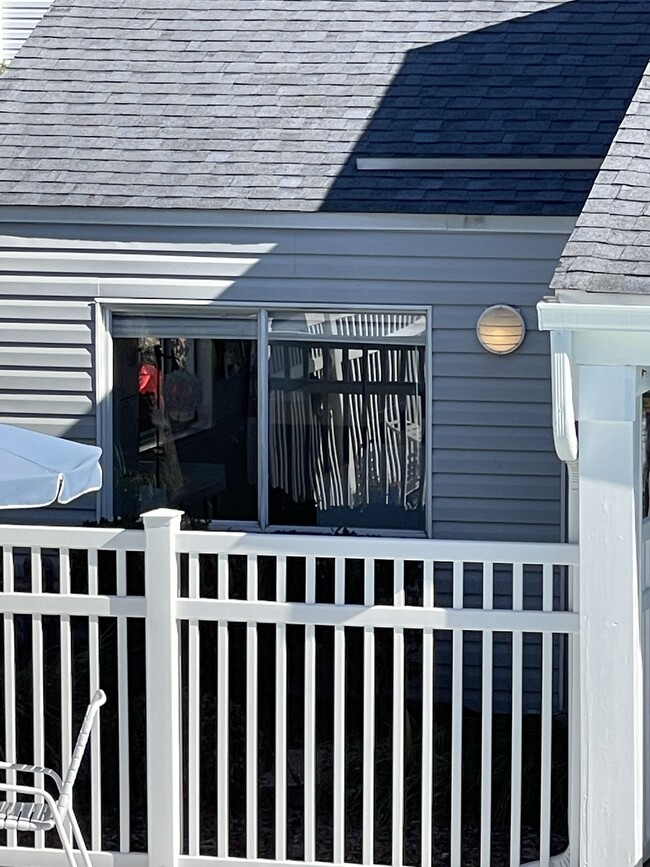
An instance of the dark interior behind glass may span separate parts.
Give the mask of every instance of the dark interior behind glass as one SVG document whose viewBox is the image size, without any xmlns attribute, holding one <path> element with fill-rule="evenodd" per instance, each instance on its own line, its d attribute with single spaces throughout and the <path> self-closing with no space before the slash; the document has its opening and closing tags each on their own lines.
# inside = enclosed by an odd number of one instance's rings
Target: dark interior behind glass
<svg viewBox="0 0 650 867">
<path fill-rule="evenodd" d="M 134 517 L 151 508 L 163 505 L 182 509 L 195 518 L 241 521 L 257 519 L 257 371 L 256 343 L 251 340 L 146 337 L 118 338 L 114 341 L 114 370 L 115 514 L 124 517 Z"/>
</svg>

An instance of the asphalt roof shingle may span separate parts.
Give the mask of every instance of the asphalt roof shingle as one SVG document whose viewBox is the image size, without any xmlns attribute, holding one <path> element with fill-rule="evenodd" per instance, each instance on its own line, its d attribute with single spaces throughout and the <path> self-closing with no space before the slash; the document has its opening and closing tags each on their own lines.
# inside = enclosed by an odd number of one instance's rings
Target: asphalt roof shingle
<svg viewBox="0 0 650 867">
<path fill-rule="evenodd" d="M 613 143 L 574 231 L 565 248 L 552 284 L 555 290 L 573 289 L 622 294 L 650 294 L 650 64 Z"/>
<path fill-rule="evenodd" d="M 603 157 L 645 68 L 650 40 L 650 11 L 646 0 L 349 0 L 87 0 L 57 0 L 0 81 L 0 205 L 77 205 L 301 210 L 548 214 L 578 214 L 595 178 L 594 171 L 398 171 L 362 172 L 356 166 L 357 156 Z"/>
</svg>

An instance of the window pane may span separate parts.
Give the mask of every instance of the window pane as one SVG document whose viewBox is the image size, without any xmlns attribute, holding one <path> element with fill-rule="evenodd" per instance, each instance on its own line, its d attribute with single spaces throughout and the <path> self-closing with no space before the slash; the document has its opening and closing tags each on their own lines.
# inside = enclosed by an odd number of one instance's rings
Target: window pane
<svg viewBox="0 0 650 867">
<path fill-rule="evenodd" d="M 271 339 L 304 339 L 324 341 L 328 340 L 340 341 L 344 339 L 346 343 L 361 342 L 383 342 L 425 345 L 427 328 L 426 315 L 422 312 L 385 311 L 381 312 L 363 311 L 280 311 L 269 314 L 269 326 Z"/>
<path fill-rule="evenodd" d="M 271 524 L 360 528 L 425 530 L 425 406 L 424 347 L 391 343 L 312 341 L 299 340 L 271 343 L 269 366 L 270 406 L 269 470 L 270 474 L 269 511 Z"/>
<path fill-rule="evenodd" d="M 255 341 L 150 336 L 115 339 L 114 439 L 115 443 L 115 514 L 133 518 L 148 509 L 163 505 L 181 508 L 195 518 L 235 520 L 257 520 L 257 357 Z"/>
</svg>

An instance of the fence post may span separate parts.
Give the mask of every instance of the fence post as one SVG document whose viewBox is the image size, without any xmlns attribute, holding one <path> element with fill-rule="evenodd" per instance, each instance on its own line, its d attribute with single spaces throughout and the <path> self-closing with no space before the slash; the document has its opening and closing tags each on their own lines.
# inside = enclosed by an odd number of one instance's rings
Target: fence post
<svg viewBox="0 0 650 867">
<path fill-rule="evenodd" d="M 180 725 L 179 655 L 176 604 L 178 592 L 178 574 L 175 536 L 180 532 L 181 511 L 160 508 L 143 515 L 145 534 L 146 654 L 148 849 L 150 867 L 177 867 L 180 850 L 181 819 L 180 804 L 180 762 L 181 758 Z"/>
<path fill-rule="evenodd" d="M 643 694 L 638 571 L 638 534 L 640 526 L 641 480 L 641 441 L 635 368 L 620 366 L 580 365 L 578 418 L 580 429 L 579 480 L 580 604 L 581 820 L 580 865 L 592 867 L 636 867 L 643 862 Z"/>
</svg>

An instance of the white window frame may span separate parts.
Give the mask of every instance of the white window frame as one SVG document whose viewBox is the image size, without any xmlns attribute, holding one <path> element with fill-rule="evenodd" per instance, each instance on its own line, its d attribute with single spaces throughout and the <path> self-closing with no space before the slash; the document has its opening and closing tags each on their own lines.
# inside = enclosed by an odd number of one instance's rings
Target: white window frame
<svg viewBox="0 0 650 867">
<path fill-rule="evenodd" d="M 269 525 L 268 504 L 269 457 L 267 446 L 269 416 L 268 385 L 269 311 L 322 312 L 405 312 L 422 314 L 426 319 L 425 348 L 425 405 L 427 422 L 424 433 L 425 461 L 425 531 L 382 529 L 349 528 L 360 536 L 433 537 L 433 497 L 432 484 L 433 380 L 432 307 L 425 305 L 400 305 L 271 303 L 263 307 L 257 303 L 189 302 L 183 299 L 161 302 L 148 299 L 95 299 L 96 385 L 97 441 L 103 452 L 103 469 L 106 482 L 100 492 L 97 503 L 97 518 L 114 518 L 113 481 L 113 314 L 180 317 L 184 311 L 200 309 L 207 318 L 219 318 L 220 314 L 242 310 L 257 314 L 258 369 L 257 373 L 258 395 L 258 521 L 212 521 L 210 528 L 254 532 L 297 532 L 307 534 L 331 534 L 337 528 L 290 525 Z"/>
</svg>

